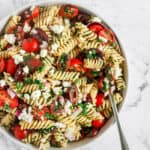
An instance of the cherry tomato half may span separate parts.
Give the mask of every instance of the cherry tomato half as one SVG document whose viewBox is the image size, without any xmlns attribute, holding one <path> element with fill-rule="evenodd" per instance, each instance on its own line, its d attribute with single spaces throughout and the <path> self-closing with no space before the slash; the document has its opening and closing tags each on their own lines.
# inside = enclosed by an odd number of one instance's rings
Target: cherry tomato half
<svg viewBox="0 0 150 150">
<path fill-rule="evenodd" d="M 92 126 L 95 128 L 101 128 L 104 124 L 104 120 L 93 120 L 92 122 Z"/>
<path fill-rule="evenodd" d="M 102 24 L 101 26 L 101 24 L 97 22 L 94 22 L 88 25 L 88 27 L 89 29 L 97 34 L 98 34 L 100 30 L 101 32 L 104 28 Z"/>
<path fill-rule="evenodd" d="M 5 60 L 2 58 L 0 58 L 0 73 L 2 73 L 4 71 L 5 67 Z"/>
<path fill-rule="evenodd" d="M 28 133 L 28 131 L 26 130 L 21 129 L 20 125 L 15 125 L 13 129 L 13 132 L 16 138 L 20 140 L 21 140 L 27 137 Z"/>
<path fill-rule="evenodd" d="M 104 101 L 104 94 L 101 93 L 97 95 L 96 98 L 96 106 L 98 106 L 102 105 L 102 104 Z"/>
<path fill-rule="evenodd" d="M 77 7 L 73 5 L 63 5 L 60 10 L 59 13 L 60 16 L 72 19 L 73 18 L 77 16 L 79 11 Z"/>
<path fill-rule="evenodd" d="M 33 9 L 32 14 L 32 18 L 35 18 L 39 16 L 40 12 L 40 8 L 41 7 L 37 6 Z"/>
<path fill-rule="evenodd" d="M 15 63 L 13 58 L 9 58 L 6 62 L 6 72 L 12 75 L 14 75 L 16 71 L 16 67 L 17 67 Z"/>
<path fill-rule="evenodd" d="M 33 52 L 38 52 L 40 48 L 38 47 L 40 47 L 38 41 L 36 39 L 32 38 L 27 38 L 29 39 L 24 39 L 22 43 L 22 46 L 23 50 L 24 50 L 30 53 Z"/>
</svg>

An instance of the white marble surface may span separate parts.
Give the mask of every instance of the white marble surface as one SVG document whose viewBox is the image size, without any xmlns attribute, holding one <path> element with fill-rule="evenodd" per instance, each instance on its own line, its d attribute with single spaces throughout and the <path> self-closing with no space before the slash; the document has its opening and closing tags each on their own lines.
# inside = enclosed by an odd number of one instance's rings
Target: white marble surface
<svg viewBox="0 0 150 150">
<path fill-rule="evenodd" d="M 117 34 L 124 47 L 128 59 L 129 67 L 129 87 L 126 102 L 120 114 L 120 119 L 122 123 L 124 130 L 130 146 L 130 150 L 150 150 L 150 118 L 149 114 L 150 102 L 149 95 L 150 97 L 150 0 L 123 0 L 125 1 L 117 0 L 76 0 L 76 2 L 80 3 L 86 7 L 90 8 L 92 10 L 97 12 L 101 15 Z M 108 131 L 99 138 L 94 141 L 88 145 L 78 149 L 83 150 L 95 150 L 99 149 L 104 150 L 120 150 L 119 140 L 115 124 Z M 0 19 L 14 10 L 28 3 L 31 3 L 35 0 L 0 0 Z M 22 149 L 10 141 L 2 135 L 0 135 L 0 150 L 20 150 Z M 69 2 L 69 0 L 65 1 Z"/>
</svg>

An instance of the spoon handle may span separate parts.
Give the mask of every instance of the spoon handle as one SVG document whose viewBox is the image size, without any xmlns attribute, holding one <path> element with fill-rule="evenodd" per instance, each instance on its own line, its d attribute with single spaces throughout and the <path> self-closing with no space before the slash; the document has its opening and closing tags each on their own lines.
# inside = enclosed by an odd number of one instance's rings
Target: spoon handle
<svg viewBox="0 0 150 150">
<path fill-rule="evenodd" d="M 118 114 L 117 108 L 112 95 L 110 91 L 109 98 L 111 103 L 114 116 L 114 117 L 116 121 L 119 134 L 121 145 L 122 150 L 129 150 L 129 147 L 126 139 L 122 130 L 119 119 Z"/>
</svg>

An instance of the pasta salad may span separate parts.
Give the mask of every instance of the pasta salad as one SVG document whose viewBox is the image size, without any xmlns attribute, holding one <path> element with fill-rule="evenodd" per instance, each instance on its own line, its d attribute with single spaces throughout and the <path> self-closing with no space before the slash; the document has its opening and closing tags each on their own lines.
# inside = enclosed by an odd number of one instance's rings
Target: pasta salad
<svg viewBox="0 0 150 150">
<path fill-rule="evenodd" d="M 112 115 L 112 111 L 111 104 L 108 98 L 109 92 L 112 92 L 116 105 L 120 104 L 123 100 L 122 92 L 125 88 L 125 84 L 123 72 L 123 68 L 124 58 L 121 53 L 118 43 L 113 32 L 97 17 L 82 11 L 76 6 L 67 4 L 65 5 L 39 6 L 35 6 L 27 9 L 18 15 L 10 17 L 0 36 L 0 125 L 4 127 L 13 135 L 22 142 L 33 145 L 40 148 L 41 150 L 50 147 L 65 147 L 68 143 L 81 140 L 87 137 L 92 137 L 97 135 L 99 130 L 104 126 L 107 121 Z"/>
</svg>

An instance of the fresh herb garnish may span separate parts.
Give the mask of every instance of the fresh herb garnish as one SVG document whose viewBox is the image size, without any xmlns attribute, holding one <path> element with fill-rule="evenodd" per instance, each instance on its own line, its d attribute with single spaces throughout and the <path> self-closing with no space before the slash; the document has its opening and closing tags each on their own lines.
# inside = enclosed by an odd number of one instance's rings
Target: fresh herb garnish
<svg viewBox="0 0 150 150">
<path fill-rule="evenodd" d="M 31 78 L 26 78 L 28 77 L 24 78 L 24 82 L 28 84 L 31 84 L 33 82 Z"/>
<path fill-rule="evenodd" d="M 60 103 L 56 103 L 58 104 L 55 106 L 55 111 L 59 110 L 61 108 L 61 104 Z"/>
<path fill-rule="evenodd" d="M 93 71 L 90 72 L 92 76 L 93 75 L 95 77 L 99 76 L 100 75 L 100 71 L 91 70 Z"/>
<path fill-rule="evenodd" d="M 82 115 L 85 116 L 87 115 L 87 111 L 88 105 L 87 103 L 82 104 L 84 103 L 79 103 L 78 106 L 80 106 L 82 109 Z"/>
<path fill-rule="evenodd" d="M 50 92 L 51 97 L 54 98 L 55 96 L 55 94 L 52 89 Z"/>
<path fill-rule="evenodd" d="M 78 83 L 79 79 L 75 79 L 74 82 L 76 85 Z"/>
<path fill-rule="evenodd" d="M 24 61 L 27 62 L 30 60 L 31 56 L 30 54 L 24 57 Z"/>
<path fill-rule="evenodd" d="M 90 50 L 87 54 L 87 58 L 92 59 L 94 59 L 96 56 L 96 50 L 92 49 L 94 50 Z"/>
<path fill-rule="evenodd" d="M 67 54 L 63 53 L 60 58 L 60 63 L 64 65 L 68 59 L 67 56 Z"/>
<path fill-rule="evenodd" d="M 44 66 L 39 66 L 37 69 L 38 72 L 42 72 L 45 66 L 43 65 Z"/>
<path fill-rule="evenodd" d="M 53 126 L 47 129 L 42 129 L 39 131 L 43 134 L 47 134 L 53 131 L 53 130 L 57 127 Z"/>
<path fill-rule="evenodd" d="M 42 90 L 42 84 L 40 80 L 35 79 L 33 83 L 38 85 L 40 90 L 41 88 Z"/>
<path fill-rule="evenodd" d="M 17 90 L 19 90 L 23 87 L 23 83 L 21 82 L 17 82 L 16 85 Z"/>
<path fill-rule="evenodd" d="M 9 105 L 7 104 L 6 103 L 3 107 L 4 110 L 9 110 Z"/>
<path fill-rule="evenodd" d="M 56 118 L 57 117 L 52 114 L 46 113 L 45 112 L 45 116 L 48 120 L 52 120 Z"/>
<path fill-rule="evenodd" d="M 63 91 L 61 89 L 58 93 L 59 96 L 62 96 L 63 95 Z"/>
</svg>

